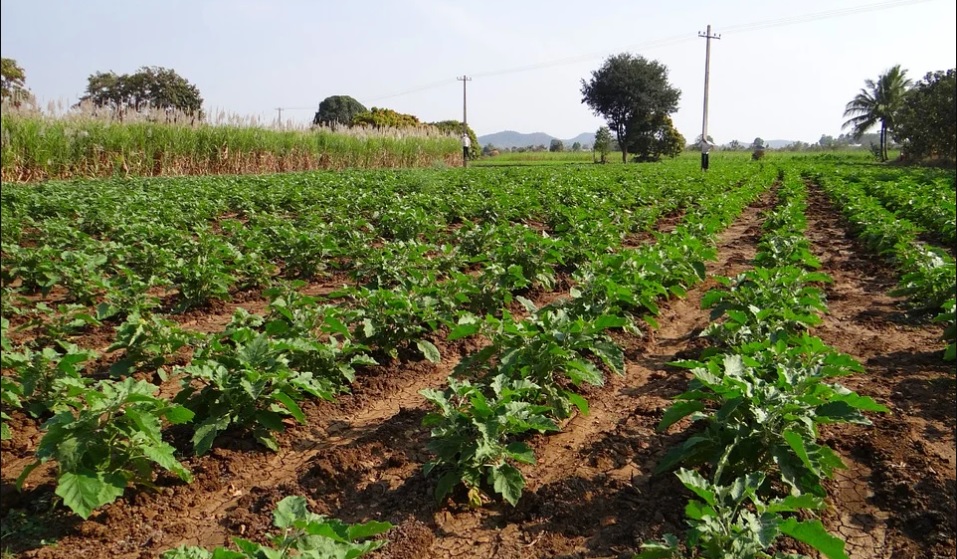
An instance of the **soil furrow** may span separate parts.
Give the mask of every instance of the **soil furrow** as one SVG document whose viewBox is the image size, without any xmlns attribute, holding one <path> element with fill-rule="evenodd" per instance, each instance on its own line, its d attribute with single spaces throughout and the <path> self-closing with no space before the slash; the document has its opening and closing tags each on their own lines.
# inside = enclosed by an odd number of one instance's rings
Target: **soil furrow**
<svg viewBox="0 0 957 559">
<path fill-rule="evenodd" d="M 829 489 L 835 509 L 826 518 L 830 529 L 846 539 L 848 554 L 854 558 L 877 557 L 922 558 L 954 557 L 957 510 L 955 506 L 955 386 L 953 365 L 942 361 L 941 329 L 926 317 L 909 314 L 904 300 L 886 295 L 896 284 L 898 273 L 851 238 L 846 223 L 824 194 L 812 184 L 810 188 L 807 235 L 824 271 L 835 280 L 826 287 L 829 311 L 820 327 L 813 331 L 828 344 L 860 360 L 868 372 L 843 379 L 841 383 L 890 407 L 889 414 L 873 414 L 874 426 L 841 425 L 823 429 L 824 440 L 839 450 L 850 468 L 838 474 Z"/>
</svg>

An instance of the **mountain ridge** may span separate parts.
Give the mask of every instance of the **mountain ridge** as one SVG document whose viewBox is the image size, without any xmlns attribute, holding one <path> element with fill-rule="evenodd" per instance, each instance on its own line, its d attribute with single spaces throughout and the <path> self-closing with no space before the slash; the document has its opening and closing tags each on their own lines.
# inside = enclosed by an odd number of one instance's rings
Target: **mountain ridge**
<svg viewBox="0 0 957 559">
<path fill-rule="evenodd" d="M 570 148 L 575 142 L 590 145 L 594 142 L 594 133 L 584 132 L 572 138 L 559 138 L 543 132 L 523 133 L 512 130 L 507 130 L 494 133 L 478 136 L 477 139 L 482 146 L 491 145 L 497 148 L 505 148 L 520 147 L 544 145 L 547 148 L 553 139 L 560 139 L 566 148 Z"/>
</svg>

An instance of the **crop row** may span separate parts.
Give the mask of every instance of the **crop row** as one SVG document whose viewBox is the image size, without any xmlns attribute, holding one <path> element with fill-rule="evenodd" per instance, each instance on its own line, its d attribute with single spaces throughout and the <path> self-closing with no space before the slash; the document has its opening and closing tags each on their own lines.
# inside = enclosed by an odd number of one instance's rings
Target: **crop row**
<svg viewBox="0 0 957 559">
<path fill-rule="evenodd" d="M 654 244 L 599 257 L 579 270 L 569 297 L 539 308 L 526 301 L 528 316 L 520 321 L 510 316 L 463 319 L 451 333 L 450 338 L 481 334 L 492 343 L 464 359 L 455 369 L 445 390 L 428 389 L 422 393 L 436 408 L 422 422 L 432 430 L 429 448 L 436 457 L 424 467 L 427 473 L 437 473 L 436 498 L 443 499 L 461 484 L 466 487 L 469 503 L 481 505 L 489 489 L 515 506 L 526 483 L 516 464 L 535 464 L 535 454 L 524 438 L 533 432 L 544 433 L 560 430 L 560 424 L 575 411 L 588 414 L 588 401 L 577 389 L 583 384 L 604 385 L 604 370 L 624 375 L 624 353 L 607 332 L 616 328 L 637 333 L 636 315 L 653 324 L 659 298 L 684 295 L 688 287 L 704 279 L 704 262 L 714 258 L 713 236 L 726 227 L 766 186 L 767 182 L 755 181 L 710 199 L 685 215 L 682 223 L 668 234 L 658 234 Z"/>
<path fill-rule="evenodd" d="M 957 293 L 957 266 L 953 257 L 944 250 L 926 244 L 917 239 L 920 229 L 880 204 L 879 200 L 867 194 L 864 185 L 854 181 L 845 181 L 835 174 L 818 171 L 808 172 L 841 210 L 856 234 L 869 248 L 890 259 L 902 276 L 894 294 L 906 296 L 918 311 L 937 313 L 936 320 L 945 326 L 945 340 L 949 343 L 943 358 L 953 360 L 955 356 L 955 332 L 954 319 L 955 297 Z"/>
<path fill-rule="evenodd" d="M 457 335 L 484 314 L 484 324 L 513 322 L 507 311 L 514 295 L 535 286 L 551 290 L 558 267 L 583 277 L 579 303 L 596 305 L 611 297 L 645 309 L 659 293 L 615 291 L 600 267 L 631 269 L 631 275 L 649 273 L 650 267 L 613 252 L 637 223 L 616 214 L 638 215 L 646 204 L 665 209 L 688 203 L 691 214 L 715 207 L 729 182 L 741 180 L 734 175 L 718 176 L 703 191 L 656 204 L 647 192 L 632 187 L 630 197 L 644 199 L 585 228 L 576 221 L 595 204 L 608 212 L 605 199 L 580 189 L 567 191 L 580 205 L 556 207 L 555 214 L 536 214 L 551 220 L 549 227 L 567 234 L 572 242 L 498 219 L 459 224 L 457 243 L 426 252 L 412 240 L 381 245 L 368 253 L 384 264 L 397 263 L 394 269 L 362 274 L 366 285 L 350 286 L 320 298 L 303 295 L 301 285 L 271 278 L 263 295 L 270 300 L 264 317 L 238 310 L 224 330 L 205 336 L 183 330 L 171 317 L 156 314 L 150 305 L 124 304 L 116 314 L 100 312 L 111 304 L 101 292 L 85 305 L 50 307 L 38 302 L 22 325 L 34 335 L 19 345 L 11 342 L 9 320 L 3 316 L 3 410 L 17 407 L 46 422 L 35 465 L 50 461 L 57 463 L 58 495 L 82 517 L 120 496 L 128 485 L 151 485 L 156 467 L 188 481 L 191 476 L 173 447 L 163 440 L 163 424 L 191 424 L 193 452 L 203 455 L 224 432 L 246 433 L 270 448 L 277 446 L 273 433 L 284 429 L 284 418 L 305 421 L 300 402 L 312 398 L 331 399 L 346 389 L 359 369 L 374 362 L 417 353 L 435 362 L 441 357 L 431 341 L 445 329 Z M 62 253 L 84 243 L 114 244 L 122 223 L 96 236 L 82 229 L 114 206 L 70 206 L 78 191 L 65 189 L 59 203 L 16 191 L 4 208 L 27 225 L 16 249 L 41 250 L 49 246 L 33 242 L 62 240 Z M 114 342 L 107 351 L 124 353 L 107 371 L 99 367 L 96 352 L 70 343 L 76 336 L 100 324 L 114 326 Z M 190 365 L 172 370 L 179 387 L 171 401 L 156 396 L 158 388 L 143 377 L 168 387 L 168 358 L 184 349 L 193 351 Z M 131 237 L 124 246 L 142 246 L 163 235 L 161 227 L 138 205 L 131 222 L 143 224 L 143 239 L 137 244 Z M 677 234 L 669 255 L 677 274 L 697 273 L 691 265 L 681 263 L 690 244 Z M 237 235 L 255 235 L 251 215 L 204 237 L 221 242 L 231 230 Z M 224 209 L 193 195 L 202 215 L 216 216 Z M 20 275 L 4 287 L 13 294 L 27 290 Z M 215 274 L 194 266 L 190 271 L 208 283 L 216 283 Z M 680 281 L 674 278 L 659 288 L 681 293 Z M 498 192 L 501 210 L 520 216 Z M 82 210 L 72 228 L 65 216 Z M 338 213 L 341 222 L 359 214 Z M 9 266 L 5 256 L 4 271 L 30 267 Z M 418 218 L 397 224 L 426 224 Z M 245 192 L 252 198 L 263 194 L 254 189 Z M 485 205 L 471 194 L 462 198 Z M 465 267 L 436 265 L 435 260 Z M 542 186 L 527 189 L 527 198 Z M 276 215 L 289 209 L 276 206 Z M 19 477 L 22 484 L 31 466 Z"/>
<path fill-rule="evenodd" d="M 803 234 L 805 227 L 805 186 L 790 176 L 778 188 L 779 205 L 766 215 L 763 235 L 753 268 L 733 278 L 722 278 L 723 287 L 706 293 L 701 305 L 712 308 L 712 324 L 702 333 L 716 344 L 697 360 L 674 363 L 691 370 L 693 381 L 664 414 L 658 429 L 666 429 L 687 417 L 699 425 L 685 442 L 671 450 L 658 465 L 658 474 L 682 466 L 676 475 L 695 496 L 685 508 L 689 527 L 683 546 L 677 537 L 669 535 L 660 543 L 645 544 L 637 558 L 726 557 L 746 558 L 765 557 L 779 536 L 786 535 L 809 545 L 831 559 L 846 558 L 843 541 L 829 534 L 818 519 L 801 520 L 825 505 L 826 492 L 822 481 L 843 465 L 838 455 L 818 440 L 819 425 L 846 422 L 870 424 L 862 412 L 879 412 L 887 410 L 871 399 L 848 390 L 830 379 L 863 371 L 860 364 L 806 332 L 821 321 L 819 314 L 827 311 L 822 285 L 831 278 L 815 270 L 820 266 Z"/>
</svg>

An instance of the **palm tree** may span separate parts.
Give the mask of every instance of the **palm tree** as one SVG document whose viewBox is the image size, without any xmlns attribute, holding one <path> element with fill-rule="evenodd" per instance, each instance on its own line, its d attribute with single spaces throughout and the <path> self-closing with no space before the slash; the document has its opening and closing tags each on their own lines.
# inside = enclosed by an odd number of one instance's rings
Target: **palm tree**
<svg viewBox="0 0 957 559">
<path fill-rule="evenodd" d="M 844 118 L 851 117 L 843 124 L 842 129 L 851 127 L 854 137 L 858 139 L 869 129 L 880 122 L 880 140 L 881 160 L 885 162 L 888 158 L 887 151 L 887 135 L 894 125 L 894 118 L 902 103 L 905 95 L 912 82 L 906 78 L 907 71 L 901 69 L 900 65 L 896 65 L 878 78 L 877 83 L 869 79 L 865 81 L 865 86 L 845 107 Z"/>
</svg>

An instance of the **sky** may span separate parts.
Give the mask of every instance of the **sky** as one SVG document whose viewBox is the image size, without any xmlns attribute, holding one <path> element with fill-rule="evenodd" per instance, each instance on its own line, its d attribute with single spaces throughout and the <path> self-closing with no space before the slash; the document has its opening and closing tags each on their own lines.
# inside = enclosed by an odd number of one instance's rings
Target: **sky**
<svg viewBox="0 0 957 559">
<path fill-rule="evenodd" d="M 27 85 L 41 102 L 73 103 L 83 93 L 89 75 L 99 71 L 132 72 L 145 65 L 172 68 L 200 89 L 207 111 L 274 120 L 283 106 L 283 120 L 308 123 L 320 101 L 329 95 L 350 95 L 368 107 L 386 107 L 430 121 L 462 118 L 463 75 L 473 78 L 467 84 L 467 120 L 479 136 L 505 130 L 546 133 L 567 139 L 605 124 L 581 100 L 581 83 L 610 56 L 627 51 L 665 64 L 671 84 L 682 91 L 678 109 L 672 119 L 689 142 L 701 134 L 706 40 L 697 36 L 709 23 L 721 39 L 711 41 L 709 133 L 718 144 L 736 139 L 749 144 L 755 137 L 816 142 L 822 134 L 839 135 L 846 103 L 870 80 L 899 63 L 912 79 L 957 66 L 957 9 L 953 0 L 670 0 L 605 0 L 598 2 L 555 0 L 341 0 L 4 0 L 0 6 L 0 52 L 26 69 Z"/>
</svg>

